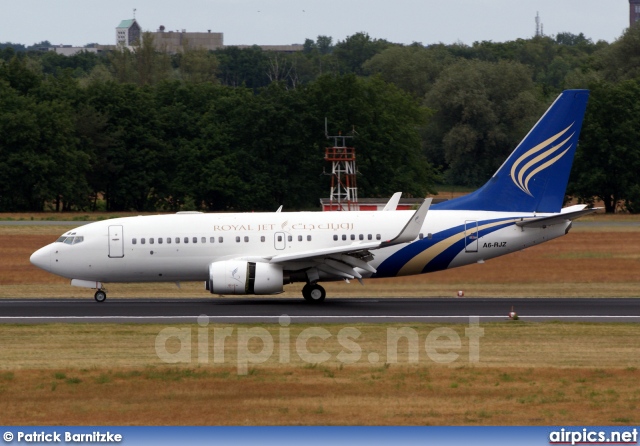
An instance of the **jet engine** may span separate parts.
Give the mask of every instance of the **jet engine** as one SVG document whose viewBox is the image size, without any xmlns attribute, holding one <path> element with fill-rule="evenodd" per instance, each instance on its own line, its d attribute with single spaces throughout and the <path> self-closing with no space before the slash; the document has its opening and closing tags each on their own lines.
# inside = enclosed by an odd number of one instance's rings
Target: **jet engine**
<svg viewBox="0 0 640 446">
<path fill-rule="evenodd" d="M 235 295 L 254 294 L 275 294 L 283 292 L 283 271 L 281 266 L 267 263 L 253 262 L 237 260 L 212 262 L 209 267 L 209 279 L 206 283 L 206 289 L 213 294 Z"/>
</svg>

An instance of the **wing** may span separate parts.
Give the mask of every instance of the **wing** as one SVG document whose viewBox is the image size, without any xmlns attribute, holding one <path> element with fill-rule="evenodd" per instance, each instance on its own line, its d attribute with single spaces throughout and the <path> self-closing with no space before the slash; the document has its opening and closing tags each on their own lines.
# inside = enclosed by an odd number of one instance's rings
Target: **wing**
<svg viewBox="0 0 640 446">
<path fill-rule="evenodd" d="M 264 259 L 271 263 L 283 263 L 288 262 L 309 263 L 311 267 L 315 267 L 324 272 L 340 277 L 351 279 L 355 278 L 362 279 L 361 274 L 354 268 L 359 268 L 372 273 L 377 272 L 368 262 L 373 259 L 370 251 L 386 247 L 409 242 L 416 239 L 424 222 L 432 200 L 428 198 L 423 202 L 395 238 L 385 241 L 377 241 L 357 242 L 341 246 L 311 250 L 287 254 L 280 254 Z"/>
</svg>

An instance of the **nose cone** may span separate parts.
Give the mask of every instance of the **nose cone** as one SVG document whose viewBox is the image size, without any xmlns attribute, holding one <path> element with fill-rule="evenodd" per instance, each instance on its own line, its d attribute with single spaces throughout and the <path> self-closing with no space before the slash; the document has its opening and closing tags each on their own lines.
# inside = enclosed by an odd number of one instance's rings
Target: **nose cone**
<svg viewBox="0 0 640 446">
<path fill-rule="evenodd" d="M 51 251 L 50 246 L 46 246 L 41 248 L 32 254 L 30 258 L 30 261 L 33 265 L 46 271 L 50 271 L 51 267 L 50 263 L 51 255 Z"/>
</svg>

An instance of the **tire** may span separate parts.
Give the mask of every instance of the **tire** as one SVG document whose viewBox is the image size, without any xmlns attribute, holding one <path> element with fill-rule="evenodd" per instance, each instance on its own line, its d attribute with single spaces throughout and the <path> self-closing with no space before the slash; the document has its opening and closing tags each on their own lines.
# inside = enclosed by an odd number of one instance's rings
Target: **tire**
<svg viewBox="0 0 640 446">
<path fill-rule="evenodd" d="M 106 300 L 107 296 L 105 292 L 101 290 L 97 290 L 94 296 L 94 298 L 95 300 L 100 303 L 104 302 Z"/>
<path fill-rule="evenodd" d="M 302 295 L 304 299 L 308 301 L 311 300 L 310 291 L 310 289 L 312 285 L 307 283 L 308 284 L 305 284 L 302 290 Z"/>
<path fill-rule="evenodd" d="M 304 288 L 303 290 L 303 294 L 305 298 L 308 302 L 315 303 L 321 303 L 325 300 L 326 296 L 326 292 L 324 288 L 316 283 L 311 285 L 306 285 L 309 287 L 306 294 L 304 294 Z"/>
</svg>

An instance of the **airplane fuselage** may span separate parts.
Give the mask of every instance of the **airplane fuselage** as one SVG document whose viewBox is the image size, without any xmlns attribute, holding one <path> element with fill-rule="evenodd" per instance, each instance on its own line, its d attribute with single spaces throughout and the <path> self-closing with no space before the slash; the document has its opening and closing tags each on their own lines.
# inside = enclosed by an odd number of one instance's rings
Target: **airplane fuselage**
<svg viewBox="0 0 640 446">
<path fill-rule="evenodd" d="M 414 211 L 364 212 L 324 212 L 205 214 L 200 213 L 129 217 L 93 223 L 70 230 L 56 242 L 42 248 L 34 254 L 35 263 L 53 273 L 67 278 L 96 282 L 126 282 L 207 281 L 210 263 L 231 259 L 253 260 L 263 262 L 282 253 L 308 252 L 334 246 L 357 246 L 361 243 L 392 238 L 401 230 Z M 526 248 L 565 234 L 570 223 L 557 224 L 544 228 L 522 228 L 515 225 L 515 221 L 536 216 L 532 214 L 476 211 L 439 211 L 433 208 L 427 215 L 420 234 L 413 242 L 377 249 L 369 263 L 376 269 L 376 273 L 358 269 L 363 277 L 388 277 L 426 273 L 479 262 Z M 314 260 L 290 261 L 284 264 L 285 276 L 314 266 Z M 338 280 L 342 278 L 321 272 L 321 280 Z"/>
</svg>

